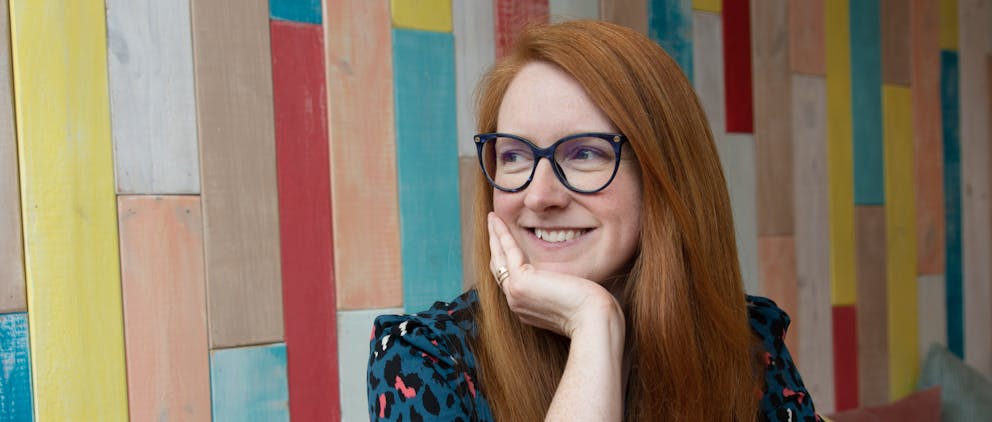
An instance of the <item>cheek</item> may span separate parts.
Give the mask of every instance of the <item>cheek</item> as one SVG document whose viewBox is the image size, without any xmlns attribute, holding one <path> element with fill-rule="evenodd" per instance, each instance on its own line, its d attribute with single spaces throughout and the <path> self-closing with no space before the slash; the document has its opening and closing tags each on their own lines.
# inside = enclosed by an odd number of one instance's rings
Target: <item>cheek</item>
<svg viewBox="0 0 992 422">
<path fill-rule="evenodd" d="M 515 195 L 510 195 L 504 192 L 494 189 L 493 190 L 493 209 L 497 217 L 499 217 L 504 223 L 509 224 L 510 218 L 514 215 L 515 211 L 514 210 L 519 207 L 515 203 Z"/>
</svg>

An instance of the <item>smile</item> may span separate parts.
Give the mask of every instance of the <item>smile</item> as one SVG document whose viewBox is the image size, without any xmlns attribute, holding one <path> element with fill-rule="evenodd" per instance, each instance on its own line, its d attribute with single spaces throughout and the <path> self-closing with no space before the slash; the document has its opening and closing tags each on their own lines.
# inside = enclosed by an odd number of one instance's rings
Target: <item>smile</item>
<svg viewBox="0 0 992 422">
<path fill-rule="evenodd" d="M 588 229 L 565 229 L 551 230 L 538 228 L 534 228 L 533 231 L 536 237 L 546 242 L 553 243 L 559 243 L 569 241 L 578 237 L 588 232 Z"/>
</svg>

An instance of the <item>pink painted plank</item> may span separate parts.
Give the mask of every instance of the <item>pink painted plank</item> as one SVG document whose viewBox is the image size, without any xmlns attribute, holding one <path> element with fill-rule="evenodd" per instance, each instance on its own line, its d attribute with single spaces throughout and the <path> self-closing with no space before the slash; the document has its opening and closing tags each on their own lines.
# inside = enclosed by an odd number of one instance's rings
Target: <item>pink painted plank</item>
<svg viewBox="0 0 992 422">
<path fill-rule="evenodd" d="M 856 285 L 858 310 L 857 318 L 859 403 L 864 406 L 880 405 L 889 402 L 889 367 L 887 309 L 887 257 L 885 208 L 881 206 L 859 206 L 855 206 L 855 240 L 857 257 L 856 261 L 857 281 Z"/>
<path fill-rule="evenodd" d="M 157 420 L 164 414 L 175 420 L 211 421 L 210 389 L 203 251 L 203 235 L 200 198 L 195 196 L 118 196 L 118 209 L 120 237 L 122 288 L 127 366 L 129 413 L 132 420 Z"/>
<path fill-rule="evenodd" d="M 20 211 L 20 198 L 18 184 L 17 143 L 16 145 L 11 79 L 9 24 L 7 1 L 0 0 L 0 57 L 0 313 L 21 312 L 26 310 L 24 266 Z"/>
<path fill-rule="evenodd" d="M 508 54 L 518 33 L 529 24 L 547 22 L 549 18 L 549 7 L 548 0 L 495 0 L 495 8 L 496 58 L 502 57 Z"/>
<path fill-rule="evenodd" d="M 629 27 L 645 35 L 648 35 L 648 21 L 647 0 L 600 0 L 600 19 Z"/>
<path fill-rule="evenodd" d="M 937 0 L 912 0 L 910 4 L 911 74 L 911 85 L 913 114 L 914 156 L 928 158 L 915 160 L 915 194 L 917 245 L 917 270 L 919 274 L 930 275 L 943 274 L 945 270 L 945 220 L 943 178 L 943 154 L 940 80 L 939 13 Z"/>
<path fill-rule="evenodd" d="M 762 294 L 772 300 L 791 317 L 791 322 L 785 342 L 798 366 L 801 358 L 799 339 L 802 334 L 802 322 L 799 316 L 797 285 L 796 256 L 794 236 L 789 235 L 782 236 L 759 236 L 758 241 L 759 252 L 760 278 L 762 285 Z"/>
<path fill-rule="evenodd" d="M 910 15 L 911 4 L 905 0 L 881 0 L 880 8 L 881 14 L 881 41 L 882 63 L 882 79 L 884 83 L 908 86 L 911 80 Z"/>
<path fill-rule="evenodd" d="M 789 13 L 789 52 L 790 66 L 793 71 L 813 75 L 826 76 L 826 60 L 824 34 L 824 9 L 823 0 L 790 0 L 788 5 Z"/>
<path fill-rule="evenodd" d="M 348 246 L 335 249 L 335 271 L 338 309 L 360 309 L 402 306 L 401 262 L 394 120 L 391 27 L 389 3 L 360 0 L 327 0 L 324 8 L 335 12 L 324 15 L 328 88 L 331 165 L 331 189 L 333 193 L 334 244 Z"/>
</svg>

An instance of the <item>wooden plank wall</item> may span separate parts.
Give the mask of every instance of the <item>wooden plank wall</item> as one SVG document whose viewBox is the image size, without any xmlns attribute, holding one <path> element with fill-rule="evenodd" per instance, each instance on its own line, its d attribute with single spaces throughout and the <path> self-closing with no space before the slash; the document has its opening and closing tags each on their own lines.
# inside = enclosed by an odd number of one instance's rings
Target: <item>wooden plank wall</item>
<svg viewBox="0 0 992 422">
<path fill-rule="evenodd" d="M 23 251 L 18 180 L 17 148 L 13 107 L 13 92 L 11 84 L 10 49 L 3 47 L 0 51 L 0 314 L 10 312 L 22 312 L 26 310 Z M 0 46 L 9 46 L 10 40 L 8 5 L 6 0 L 0 0 Z"/>
<path fill-rule="evenodd" d="M 29 347 L 27 315 L 22 312 L 16 313 L 0 314 L 0 360 L 4 366 L 0 374 L 0 422 L 30 421 L 33 417 L 33 400 L 31 386 L 31 363 Z"/>
</svg>

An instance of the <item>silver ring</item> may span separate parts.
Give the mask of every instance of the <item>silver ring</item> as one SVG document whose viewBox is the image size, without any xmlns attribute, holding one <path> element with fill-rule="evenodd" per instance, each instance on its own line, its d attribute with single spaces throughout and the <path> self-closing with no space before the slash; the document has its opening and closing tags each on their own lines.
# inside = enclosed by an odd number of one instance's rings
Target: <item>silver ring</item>
<svg viewBox="0 0 992 422">
<path fill-rule="evenodd" d="M 502 266 L 497 269 L 496 276 L 497 280 L 497 284 L 501 287 L 502 283 L 509 277 L 509 273 L 506 267 Z"/>
</svg>

